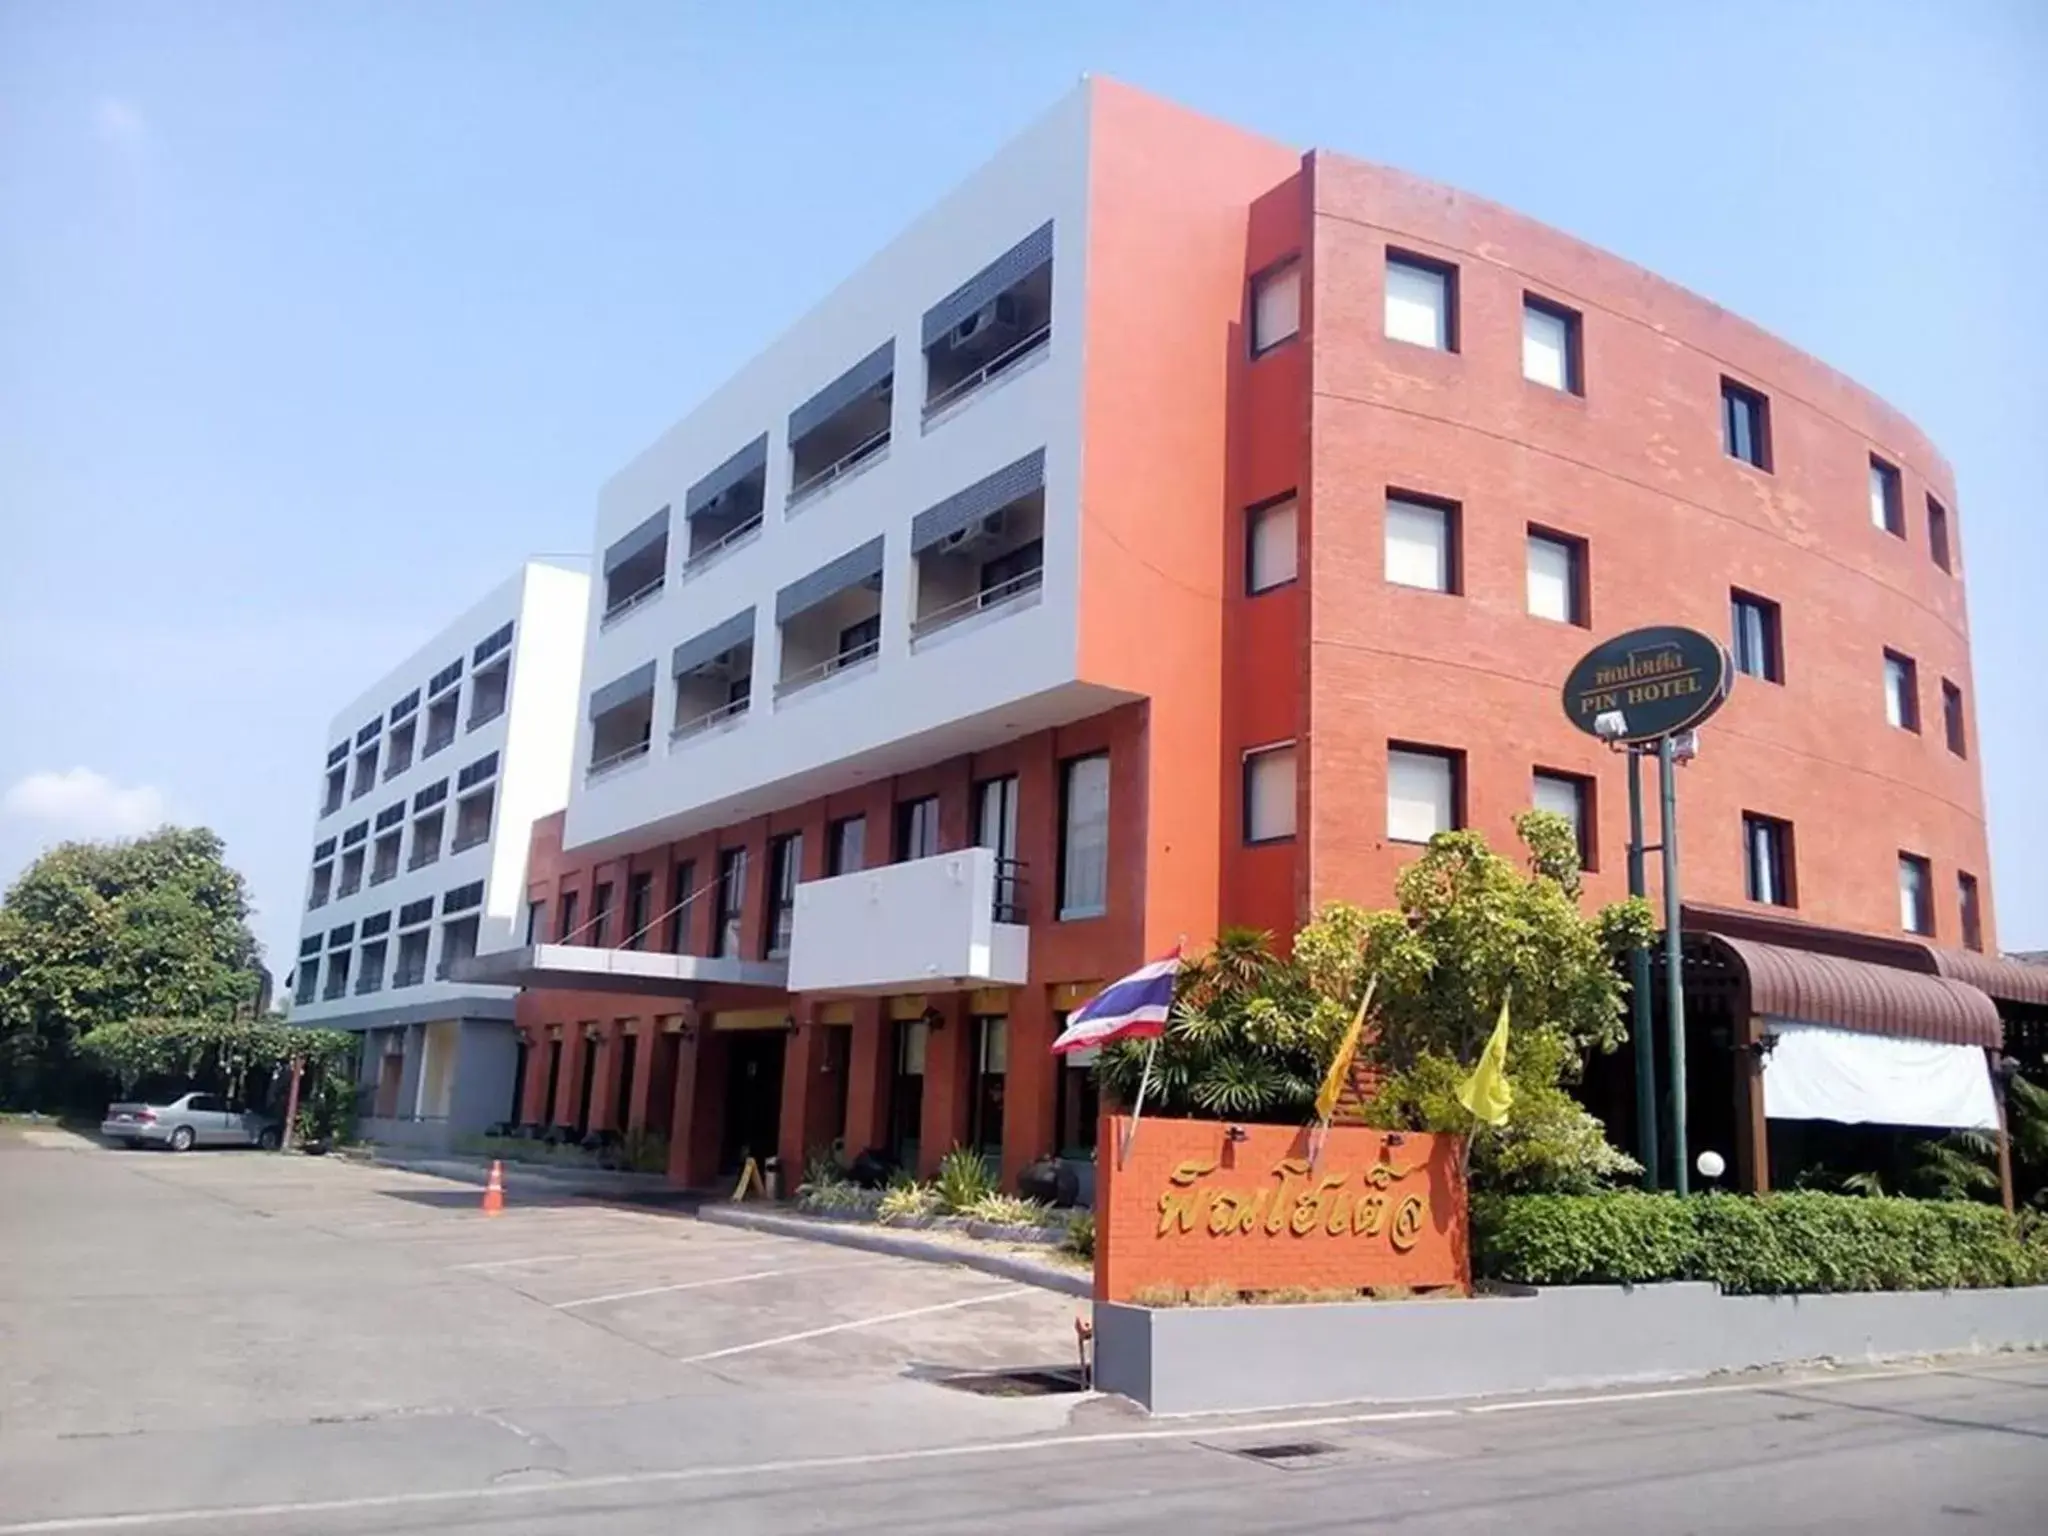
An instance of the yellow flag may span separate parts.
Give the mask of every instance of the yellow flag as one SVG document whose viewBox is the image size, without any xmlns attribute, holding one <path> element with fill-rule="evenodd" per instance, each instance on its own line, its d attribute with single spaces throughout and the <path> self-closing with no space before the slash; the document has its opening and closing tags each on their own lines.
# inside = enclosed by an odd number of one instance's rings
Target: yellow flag
<svg viewBox="0 0 2048 1536">
<path fill-rule="evenodd" d="M 1316 1114 L 1319 1121 L 1327 1123 L 1331 1118 L 1353 1062 L 1378 979 L 1376 973 L 1370 981 L 1354 1018 L 1341 1040 L 1315 1101 Z"/>
<path fill-rule="evenodd" d="M 1506 1058 L 1509 1036 L 1509 999 L 1504 995 L 1499 1019 L 1473 1071 L 1457 1088 L 1456 1097 L 1480 1122 L 1497 1126 L 1505 1123 L 1513 1098 L 1513 1090 L 1506 1073 Z"/>
</svg>

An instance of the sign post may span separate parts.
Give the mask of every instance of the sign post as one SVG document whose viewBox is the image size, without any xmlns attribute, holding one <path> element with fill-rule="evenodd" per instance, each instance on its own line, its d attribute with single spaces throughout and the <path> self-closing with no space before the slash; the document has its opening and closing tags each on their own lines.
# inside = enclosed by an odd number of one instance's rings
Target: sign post
<svg viewBox="0 0 2048 1536">
<path fill-rule="evenodd" d="M 1665 996 L 1672 1077 L 1673 1190 L 1688 1193 L 1686 1037 L 1683 1000 L 1675 772 L 1681 758 L 1677 741 L 1719 709 L 1732 685 L 1734 669 L 1726 650 L 1710 636 L 1678 626 L 1654 626 L 1621 634 L 1591 649 L 1571 671 L 1563 687 L 1563 707 L 1572 724 L 1629 755 L 1630 842 L 1628 863 L 1631 895 L 1646 895 L 1639 757 L 1653 748 L 1659 757 L 1660 839 L 1664 905 Z M 1648 1187 L 1657 1188 L 1658 1146 L 1654 1046 L 1650 1029 L 1648 953 L 1640 947 L 1631 952 L 1631 999 L 1639 1141 Z"/>
</svg>

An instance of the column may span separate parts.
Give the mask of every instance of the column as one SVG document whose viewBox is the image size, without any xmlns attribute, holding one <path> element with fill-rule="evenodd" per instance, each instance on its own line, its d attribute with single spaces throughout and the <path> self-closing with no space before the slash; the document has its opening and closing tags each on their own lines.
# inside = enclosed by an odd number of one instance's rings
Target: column
<svg viewBox="0 0 2048 1536">
<path fill-rule="evenodd" d="M 663 1040 L 659 1016 L 644 1016 L 629 1022 L 628 1029 L 636 1038 L 634 1076 L 629 1089 L 626 1128 L 629 1132 L 647 1127 L 649 1107 L 656 1088 L 657 1066 Z"/>
<path fill-rule="evenodd" d="M 584 1063 L 584 1046 L 583 1027 L 582 1023 L 566 1023 L 561 1028 L 562 1063 L 558 1077 L 556 1098 L 551 1117 L 551 1124 L 570 1126 L 575 1124 L 580 1103 Z"/>
<path fill-rule="evenodd" d="M 967 1115 L 967 1075 L 972 1042 L 962 994 L 931 995 L 927 1001 L 940 1019 L 928 1033 L 918 1176 L 931 1177 L 946 1154 L 965 1139 Z"/>
<path fill-rule="evenodd" d="M 845 1146 L 851 1158 L 870 1148 L 883 1146 L 887 1131 L 888 1094 L 893 1065 L 889 1058 L 891 1030 L 879 999 L 864 998 L 856 1001 L 851 1042 Z"/>
<path fill-rule="evenodd" d="M 1026 985 L 1011 989 L 1009 1001 L 1005 1117 L 1001 1176 L 1004 1187 L 1013 1189 L 1020 1171 L 1037 1158 L 1059 1150 L 1052 1145 L 1055 1119 L 1054 1096 L 1058 1088 L 1057 1063 L 1050 1053 L 1052 1016 L 1046 987 Z"/>
<path fill-rule="evenodd" d="M 811 1104 L 817 1097 L 817 1068 L 823 1049 L 820 1026 L 813 1019 L 815 1004 L 799 1003 L 793 1011 L 798 1024 L 796 1030 L 787 1036 L 785 1045 L 777 1142 L 783 1193 L 792 1192 L 801 1177 L 811 1146 L 809 1135 L 812 1118 Z"/>
<path fill-rule="evenodd" d="M 702 1181 L 692 1157 L 698 1053 L 698 1042 L 693 1012 L 686 1016 L 685 1034 L 678 1036 L 673 1093 L 669 1113 L 669 1155 L 668 1178 L 670 1183 L 685 1188 L 694 1187 Z"/>
<path fill-rule="evenodd" d="M 600 1035 L 594 1067 L 594 1078 L 588 1131 L 617 1129 L 614 1123 L 623 1050 L 621 1021 L 611 1020 L 600 1026 Z"/>
</svg>

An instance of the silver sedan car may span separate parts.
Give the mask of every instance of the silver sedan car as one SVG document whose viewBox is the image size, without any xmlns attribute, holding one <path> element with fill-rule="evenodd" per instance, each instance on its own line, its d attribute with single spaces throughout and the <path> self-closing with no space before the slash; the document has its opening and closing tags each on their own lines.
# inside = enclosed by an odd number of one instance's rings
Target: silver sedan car
<svg viewBox="0 0 2048 1536">
<path fill-rule="evenodd" d="M 218 1095 L 193 1091 L 165 1104 L 116 1103 L 109 1106 L 100 1129 L 102 1136 L 135 1148 L 149 1143 L 182 1152 L 197 1146 L 255 1146 L 269 1151 L 278 1148 L 281 1128 L 272 1117 L 234 1105 Z"/>
</svg>

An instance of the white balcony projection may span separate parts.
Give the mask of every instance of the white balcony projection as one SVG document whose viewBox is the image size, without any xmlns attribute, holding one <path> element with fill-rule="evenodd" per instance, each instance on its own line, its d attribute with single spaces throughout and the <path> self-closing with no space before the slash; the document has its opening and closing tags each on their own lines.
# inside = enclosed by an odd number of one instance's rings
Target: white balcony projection
<svg viewBox="0 0 2048 1536">
<path fill-rule="evenodd" d="M 1028 929 L 1020 924 L 997 921 L 1000 861 L 993 850 L 977 847 L 798 885 L 789 961 L 789 990 L 846 994 L 944 990 L 1023 984 L 1028 970 Z"/>
</svg>

